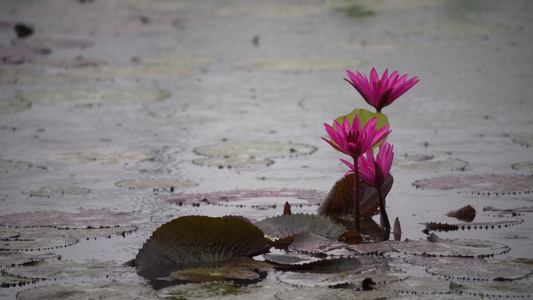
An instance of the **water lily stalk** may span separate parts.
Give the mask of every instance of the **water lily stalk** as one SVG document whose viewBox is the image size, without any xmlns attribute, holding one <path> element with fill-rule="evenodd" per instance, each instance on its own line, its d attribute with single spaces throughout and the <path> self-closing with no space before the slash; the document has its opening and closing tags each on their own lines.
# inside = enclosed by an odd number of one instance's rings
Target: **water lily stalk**
<svg viewBox="0 0 533 300">
<path fill-rule="evenodd" d="M 376 129 L 377 118 L 372 118 L 362 127 L 356 114 L 351 124 L 344 116 L 342 124 L 334 120 L 334 127 L 324 123 L 326 130 L 330 136 L 331 140 L 321 137 L 334 148 L 353 158 L 354 165 L 342 159 L 341 160 L 351 168 L 354 175 L 354 229 L 360 232 L 360 211 L 358 159 L 363 154 L 368 151 L 372 151 L 372 147 L 379 143 L 390 133 L 389 126 L 385 126 L 379 129 Z"/>
</svg>

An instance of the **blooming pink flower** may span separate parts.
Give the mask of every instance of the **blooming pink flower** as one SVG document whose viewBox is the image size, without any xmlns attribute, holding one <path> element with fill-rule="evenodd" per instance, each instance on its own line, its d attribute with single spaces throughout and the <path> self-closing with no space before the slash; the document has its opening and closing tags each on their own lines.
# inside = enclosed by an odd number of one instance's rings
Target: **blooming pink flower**
<svg viewBox="0 0 533 300">
<path fill-rule="evenodd" d="M 358 159 L 359 171 L 359 175 L 362 180 L 369 185 L 378 189 L 382 187 L 390 172 L 394 155 L 393 150 L 394 146 L 384 141 L 380 146 L 377 156 L 375 158 L 372 150 L 367 151 L 365 155 L 360 156 Z M 351 170 L 347 174 L 353 173 L 353 164 L 341 159 Z"/>
<path fill-rule="evenodd" d="M 378 130 L 376 128 L 377 118 L 373 118 L 368 121 L 362 129 L 357 115 L 356 115 L 351 125 L 345 116 L 341 125 L 335 120 L 335 128 L 334 128 L 328 124 L 324 124 L 326 130 L 331 137 L 332 141 L 322 137 L 323 139 L 336 149 L 350 156 L 355 160 L 366 152 L 383 139 L 391 132 L 388 125 Z"/>
<path fill-rule="evenodd" d="M 372 68 L 370 76 L 370 80 L 364 75 L 358 72 L 355 74 L 347 69 L 348 75 L 350 79 L 343 78 L 352 85 L 357 90 L 367 103 L 376 108 L 376 112 L 381 112 L 381 109 L 391 104 L 395 100 L 406 92 L 419 81 L 418 77 L 414 77 L 406 81 L 408 75 L 407 74 L 400 77 L 397 71 L 394 71 L 389 78 L 387 68 L 380 79 L 375 69 Z"/>
</svg>

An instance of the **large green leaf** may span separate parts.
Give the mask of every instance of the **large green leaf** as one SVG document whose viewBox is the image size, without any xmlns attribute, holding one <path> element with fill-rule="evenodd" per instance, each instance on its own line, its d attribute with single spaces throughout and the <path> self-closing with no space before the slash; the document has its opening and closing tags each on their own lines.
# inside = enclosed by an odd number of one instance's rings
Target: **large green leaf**
<svg viewBox="0 0 533 300">
<path fill-rule="evenodd" d="M 155 278 L 168 275 L 171 271 L 178 269 L 221 262 L 235 257 L 249 257 L 267 252 L 269 247 L 262 231 L 254 225 L 239 217 L 214 218 L 205 216 L 185 216 L 173 220 L 159 227 L 145 243 L 137 255 L 135 262 L 138 272 L 148 278 Z"/>
<path fill-rule="evenodd" d="M 356 114 L 360 122 L 361 128 L 365 128 L 364 127 L 371 118 L 377 118 L 376 129 L 377 130 L 389 125 L 389 122 L 387 116 L 381 113 L 374 113 L 369 111 L 365 109 L 354 109 L 351 113 L 336 118 L 336 120 L 339 124 L 343 124 L 344 117 L 348 118 L 349 124 L 353 124 Z M 378 142 L 373 148 L 374 149 L 380 145 L 382 141 Z M 336 129 L 335 123 L 332 128 Z M 387 139 L 385 138 L 383 141 Z"/>
</svg>

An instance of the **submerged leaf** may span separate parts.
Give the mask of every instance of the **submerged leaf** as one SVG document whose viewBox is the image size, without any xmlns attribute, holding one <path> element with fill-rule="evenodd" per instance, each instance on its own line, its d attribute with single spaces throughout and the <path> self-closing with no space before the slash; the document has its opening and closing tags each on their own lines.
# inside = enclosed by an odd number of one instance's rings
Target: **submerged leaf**
<svg viewBox="0 0 533 300">
<path fill-rule="evenodd" d="M 159 227 L 145 243 L 137 255 L 135 262 L 139 274 L 148 278 L 155 278 L 168 275 L 172 271 L 180 268 L 198 265 L 215 263 L 237 257 L 249 257 L 266 252 L 269 247 L 260 229 L 239 217 L 215 218 L 204 216 L 185 216 L 173 220 Z"/>
</svg>

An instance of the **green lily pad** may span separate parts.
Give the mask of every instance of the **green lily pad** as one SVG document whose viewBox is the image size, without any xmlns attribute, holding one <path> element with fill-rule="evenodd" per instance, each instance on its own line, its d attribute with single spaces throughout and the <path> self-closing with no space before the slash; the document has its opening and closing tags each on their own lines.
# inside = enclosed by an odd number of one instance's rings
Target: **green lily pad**
<svg viewBox="0 0 533 300">
<path fill-rule="evenodd" d="M 121 163 L 125 161 L 132 160 L 137 160 L 137 161 L 149 159 L 152 157 L 141 153 L 119 152 L 112 152 L 108 153 L 96 152 L 78 152 L 76 153 L 64 153 L 53 156 L 54 160 L 70 163 L 89 164 L 95 163 L 102 164 L 116 164 Z"/>
<path fill-rule="evenodd" d="M 420 155 L 405 155 L 397 158 L 395 156 L 394 166 L 402 170 L 418 172 L 438 172 L 440 171 L 463 170 L 468 166 L 468 162 L 458 159 L 446 158 L 442 158 L 430 156 Z"/>
<path fill-rule="evenodd" d="M 57 254 L 53 253 L 43 253 L 37 254 L 15 251 L 0 251 L 0 268 L 13 267 L 32 263 L 44 260 L 56 259 L 57 260 L 61 258 L 61 256 Z M 1 236 L 1 239 L 5 239 L 10 237 Z"/>
<path fill-rule="evenodd" d="M 415 255 L 423 255 L 447 257 L 485 257 L 502 254 L 507 252 L 511 249 L 503 244 L 495 242 L 489 241 L 465 239 L 457 239 L 453 240 L 445 239 L 439 239 L 436 235 L 432 234 L 427 241 L 420 240 L 418 241 L 412 241 L 408 240 L 398 243 L 392 243 L 391 246 L 394 250 Z"/>
<path fill-rule="evenodd" d="M 302 232 L 309 232 L 326 238 L 335 241 L 345 232 L 347 231 L 344 227 L 333 222 L 329 217 L 324 216 L 305 214 L 294 214 L 290 215 L 282 215 L 265 219 L 255 224 L 257 226 L 263 231 L 265 235 L 269 236 L 272 240 L 283 239 L 290 237 Z"/>
<path fill-rule="evenodd" d="M 25 101 L 42 104 L 62 104 L 85 105 L 110 105 L 137 104 L 141 103 L 161 101 L 169 98 L 171 94 L 165 90 L 143 89 L 125 89 L 121 90 L 117 89 L 113 90 L 107 89 L 79 89 L 73 88 L 71 89 L 59 89 L 49 90 L 51 89 L 38 90 L 31 92 L 26 92 L 22 94 L 21 98 Z"/>
<path fill-rule="evenodd" d="M 21 99 L 12 99 L 0 98 L 0 114 L 5 114 L 16 113 L 28 109 L 32 106 L 31 102 L 25 101 Z"/>
<path fill-rule="evenodd" d="M 49 197 L 59 195 L 63 196 L 64 195 L 75 195 L 73 196 L 84 195 L 90 193 L 90 189 L 73 186 L 44 186 L 34 190 L 25 190 L 21 192 L 24 194 L 28 194 L 31 198 L 31 196 L 44 197 Z"/>
<path fill-rule="evenodd" d="M 426 188 L 444 190 L 449 190 L 456 189 L 474 194 L 485 195 L 496 195 L 530 193 L 533 189 L 533 176 L 525 176 L 506 174 L 484 174 L 478 175 L 460 174 L 458 175 L 452 175 L 430 178 L 416 181 L 412 184 L 418 188 Z"/>
<path fill-rule="evenodd" d="M 275 161 L 267 158 L 241 157 L 221 157 L 211 156 L 209 157 L 199 158 L 192 161 L 196 165 L 212 167 L 225 168 L 240 168 L 249 167 L 257 165 L 263 165 L 268 166 L 273 164 Z"/>
<path fill-rule="evenodd" d="M 32 165 L 33 164 L 23 161 L 17 161 L 0 159 L 0 170 L 10 171 L 13 170 L 22 170 L 29 169 Z"/>
<path fill-rule="evenodd" d="M 166 190 L 170 190 L 188 188 L 196 186 L 198 184 L 188 181 L 180 180 L 176 179 L 164 178 L 156 178 L 152 179 L 133 179 L 121 181 L 116 183 L 115 186 L 126 188 L 133 189 Z"/>
<path fill-rule="evenodd" d="M 524 162 L 521 162 L 512 164 L 512 167 L 514 170 L 523 171 L 533 172 L 533 161 L 528 161 Z"/>
<path fill-rule="evenodd" d="M 290 157 L 311 154 L 318 149 L 314 146 L 304 144 L 285 142 L 226 142 L 220 144 L 198 147 L 193 150 L 196 154 L 214 157 L 235 157 L 244 156 L 250 158 L 267 158 Z"/>
<path fill-rule="evenodd" d="M 512 140 L 513 143 L 523 146 L 530 147 L 528 146 L 533 146 L 533 135 L 518 135 L 520 136 L 515 136 Z"/>
<path fill-rule="evenodd" d="M 168 275 L 172 271 L 186 267 L 211 264 L 238 257 L 250 257 L 267 251 L 269 247 L 260 229 L 239 217 L 217 218 L 202 216 L 185 216 L 173 220 L 159 227 L 145 243 L 137 255 L 135 262 L 139 274 L 148 278 L 155 278 Z"/>
<path fill-rule="evenodd" d="M 81 299 L 105 299 L 114 300 L 125 299 L 148 300 L 155 300 L 160 299 L 153 295 L 153 289 L 143 284 L 137 283 L 127 283 L 114 281 L 99 283 L 93 283 L 78 285 L 53 284 L 34 288 L 22 291 L 17 294 L 17 299 L 23 300 L 38 299 L 76 300 Z"/>
<path fill-rule="evenodd" d="M 362 128 L 364 128 L 368 121 L 373 118 L 377 118 L 375 129 L 378 130 L 386 126 L 389 126 L 388 118 L 384 114 L 380 113 L 374 113 L 369 111 L 365 109 L 354 109 L 351 113 L 336 118 L 337 122 L 342 125 L 345 117 L 346 117 L 350 124 L 353 124 L 353 119 L 354 121 L 356 114 Z M 388 138 L 385 138 L 374 146 L 372 149 L 378 148 L 380 144 Z M 336 129 L 336 124 L 332 124 L 333 128 Z"/>
<path fill-rule="evenodd" d="M 0 240 L 0 251 L 23 251 L 44 250 L 48 250 L 56 248 L 70 246 L 78 243 L 79 239 L 69 235 L 68 234 L 57 229 L 45 227 L 32 227 L 16 228 L 1 226 L 0 229 L 0 236 L 7 237 Z"/>
<path fill-rule="evenodd" d="M 85 277 L 97 277 L 106 276 L 110 277 L 117 276 L 121 276 L 127 274 L 131 274 L 135 272 L 134 268 L 125 266 L 116 262 L 104 261 L 89 261 L 82 263 L 71 261 L 54 260 L 50 261 L 41 261 L 31 265 L 14 268 L 8 270 L 8 274 L 25 278 L 35 278 L 53 280 L 67 279 Z"/>
<path fill-rule="evenodd" d="M 0 216 L 0 224 L 4 225 L 22 227 L 40 226 L 47 227 L 57 227 L 66 229 L 79 228 L 96 228 L 109 227 L 126 226 L 132 223 L 133 221 L 138 220 L 138 216 L 134 213 L 130 212 L 115 212 L 107 209 L 95 210 L 87 210 L 81 209 L 75 213 L 60 211 L 40 211 L 10 214 Z"/>
<path fill-rule="evenodd" d="M 248 59 L 238 62 L 238 65 L 245 70 L 256 71 L 266 71 L 289 72 L 315 71 L 336 70 L 342 70 L 346 68 L 346 66 L 361 66 L 365 64 L 362 60 L 339 58 L 315 57 L 269 57 L 265 58 Z"/>
</svg>

